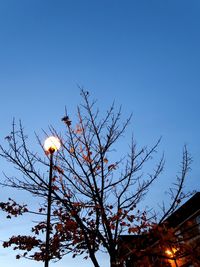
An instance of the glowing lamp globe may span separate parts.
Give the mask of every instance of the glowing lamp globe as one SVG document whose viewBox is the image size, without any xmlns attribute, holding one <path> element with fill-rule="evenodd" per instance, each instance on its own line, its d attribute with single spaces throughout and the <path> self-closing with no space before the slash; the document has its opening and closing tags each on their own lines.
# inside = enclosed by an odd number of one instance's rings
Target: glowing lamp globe
<svg viewBox="0 0 200 267">
<path fill-rule="evenodd" d="M 175 248 L 171 248 L 171 250 L 167 249 L 166 251 L 165 249 L 165 252 L 168 256 L 172 258 L 173 257 L 174 257 L 176 253 L 176 252 L 179 250 Z"/>
<path fill-rule="evenodd" d="M 172 250 L 171 252 L 168 248 L 166 251 L 165 249 L 165 253 L 170 257 L 174 257 L 173 256 Z"/>
<path fill-rule="evenodd" d="M 44 149 L 47 153 L 48 152 L 52 153 L 56 151 L 60 148 L 61 144 L 59 139 L 57 137 L 51 136 L 47 138 L 44 143 Z"/>
</svg>

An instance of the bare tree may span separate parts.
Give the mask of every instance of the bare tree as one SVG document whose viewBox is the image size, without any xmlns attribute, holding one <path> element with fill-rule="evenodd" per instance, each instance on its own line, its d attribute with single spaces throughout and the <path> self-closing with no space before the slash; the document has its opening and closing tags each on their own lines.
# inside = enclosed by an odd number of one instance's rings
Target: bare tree
<svg viewBox="0 0 200 267">
<path fill-rule="evenodd" d="M 72 122 L 67 112 L 62 120 L 65 126 L 64 134 L 60 134 L 55 128 L 50 127 L 48 134 L 56 136 L 61 141 L 62 147 L 55 155 L 53 164 L 52 197 L 52 211 L 50 248 L 50 259 L 61 259 L 66 253 L 72 253 L 73 257 L 81 254 L 90 258 L 95 267 L 100 267 L 95 253 L 102 248 L 110 255 L 110 267 L 121 266 L 122 262 L 118 247 L 120 242 L 120 236 L 125 233 L 135 235 L 146 232 L 155 225 L 155 217 L 146 210 L 138 210 L 138 205 L 148 192 L 151 185 L 163 171 L 164 161 L 163 157 L 159 160 L 151 174 L 143 174 L 143 168 L 147 162 L 151 160 L 158 147 L 160 140 L 151 148 L 137 149 L 136 142 L 132 137 L 129 152 L 124 156 L 119 156 L 117 160 L 112 161 L 115 145 L 122 136 L 130 122 L 131 116 L 123 123 L 121 119 L 121 109 L 116 110 L 114 104 L 109 109 L 105 115 L 101 117 L 95 101 L 91 101 L 88 92 L 81 90 L 83 102 L 77 109 L 77 123 Z M 7 136 L 8 147 L 0 145 L 0 155 L 13 165 L 24 176 L 16 177 L 7 177 L 1 184 L 9 187 L 27 191 L 33 195 L 42 199 L 46 203 L 48 191 L 48 173 L 41 171 L 50 166 L 48 156 L 41 156 L 37 153 L 31 151 L 27 145 L 27 140 L 21 122 L 17 128 L 14 121 L 11 134 Z M 1 208 L 8 213 L 8 217 L 20 215 L 26 212 L 33 212 L 45 216 L 32 229 L 32 236 L 14 236 L 4 243 L 4 247 L 14 245 L 15 249 L 25 250 L 24 253 L 17 255 L 18 258 L 22 256 L 40 261 L 45 259 L 45 243 L 42 238 L 42 233 L 46 232 L 46 206 L 44 205 L 38 210 L 32 211 L 25 205 L 19 205 L 13 200 L 9 198 L 8 202 L 1 202 Z M 162 221 L 176 209 L 184 197 L 183 190 L 183 185 L 191 160 L 185 147 L 183 154 L 182 171 L 173 188 L 169 190 L 173 201 L 167 210 L 163 205 L 163 212 Z"/>
</svg>

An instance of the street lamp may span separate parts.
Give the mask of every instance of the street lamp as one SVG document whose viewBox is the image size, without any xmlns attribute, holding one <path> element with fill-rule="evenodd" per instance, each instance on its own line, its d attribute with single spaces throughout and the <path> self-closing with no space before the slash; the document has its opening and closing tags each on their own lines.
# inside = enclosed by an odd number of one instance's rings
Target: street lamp
<svg viewBox="0 0 200 267">
<path fill-rule="evenodd" d="M 52 184 L 52 179 L 53 161 L 53 153 L 59 149 L 61 145 L 60 141 L 57 137 L 51 136 L 47 138 L 44 143 L 44 149 L 49 155 L 50 153 L 50 159 L 49 178 L 48 190 L 47 209 L 47 220 L 46 233 L 46 237 L 45 256 L 45 262 L 44 267 L 48 267 L 49 265 L 49 246 L 50 230 L 50 226 L 51 208 L 51 202 Z"/>
<path fill-rule="evenodd" d="M 176 255 L 177 249 L 175 248 L 169 248 L 171 249 L 166 249 L 165 252 L 174 262 L 174 265 L 177 267 L 178 267 L 178 264 L 176 260 Z"/>
</svg>

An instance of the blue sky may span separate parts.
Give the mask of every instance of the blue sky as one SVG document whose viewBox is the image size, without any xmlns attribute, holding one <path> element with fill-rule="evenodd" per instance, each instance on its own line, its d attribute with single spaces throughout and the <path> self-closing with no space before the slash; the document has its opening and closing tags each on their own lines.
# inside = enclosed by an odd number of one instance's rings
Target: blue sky
<svg viewBox="0 0 200 267">
<path fill-rule="evenodd" d="M 76 106 L 81 100 L 78 85 L 82 86 L 90 91 L 92 98 L 98 99 L 98 104 L 104 111 L 114 99 L 117 105 L 122 105 L 124 118 L 133 112 L 133 121 L 119 150 L 127 148 L 128 139 L 133 131 L 139 145 L 151 145 L 162 135 L 161 152 L 165 151 L 166 163 L 165 172 L 158 182 L 152 189 L 149 199 L 153 204 L 166 198 L 165 189 L 172 182 L 180 166 L 182 147 L 186 143 L 193 158 L 192 170 L 188 178 L 187 189 L 192 190 L 200 190 L 199 182 L 200 170 L 200 125 L 199 121 L 200 107 L 200 49 L 200 0 L 187 1 L 183 0 L 164 1 L 158 0 L 127 0 L 123 1 L 115 0 L 64 0 L 55 1 L 49 0 L 0 0 L 0 90 L 1 94 L 0 117 L 1 124 L 0 137 L 0 142 L 4 143 L 4 138 L 10 130 L 12 118 L 21 119 L 32 144 L 36 143 L 34 132 L 41 133 L 41 129 L 47 129 L 50 123 L 61 129 L 60 118 L 63 116 L 65 105 L 71 114 L 75 114 Z M 7 267 L 13 265 L 34 267 L 42 264 L 15 261 L 14 253 L 0 248 L 0 265 Z M 11 225 L 13 230 L 24 229 L 23 221 L 8 224 L 3 215 L 0 227 L 1 239 L 9 236 Z M 68 258 L 51 266 L 62 267 L 67 265 L 72 266 L 71 260 Z M 73 260 L 73 266 L 90 267 L 89 262 Z M 1 159 L 1 171 L 9 170 L 9 166 Z M 2 189 L 1 197 L 6 199 L 8 192 Z M 12 192 L 14 197 L 19 197 L 20 192 Z M 107 267 L 106 263 L 102 263 L 102 267 Z M 106 256 L 101 256 L 103 262 Z M 26 223 L 28 229 L 29 219 Z"/>
</svg>

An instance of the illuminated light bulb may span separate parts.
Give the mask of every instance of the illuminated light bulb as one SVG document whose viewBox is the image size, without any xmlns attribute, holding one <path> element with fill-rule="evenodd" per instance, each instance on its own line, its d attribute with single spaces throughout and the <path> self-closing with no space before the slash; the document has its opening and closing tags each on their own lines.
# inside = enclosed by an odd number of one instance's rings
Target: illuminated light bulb
<svg viewBox="0 0 200 267">
<path fill-rule="evenodd" d="M 47 138 L 44 143 L 44 150 L 47 152 L 52 153 L 56 151 L 60 148 L 61 144 L 59 139 L 57 137 L 51 136 Z"/>
<path fill-rule="evenodd" d="M 172 251 L 168 249 L 166 251 L 165 249 L 165 253 L 169 256 L 172 257 L 173 255 Z"/>
<path fill-rule="evenodd" d="M 178 249 L 174 248 L 173 247 L 170 251 L 170 249 L 166 249 L 165 252 L 169 257 L 174 257 Z"/>
</svg>

